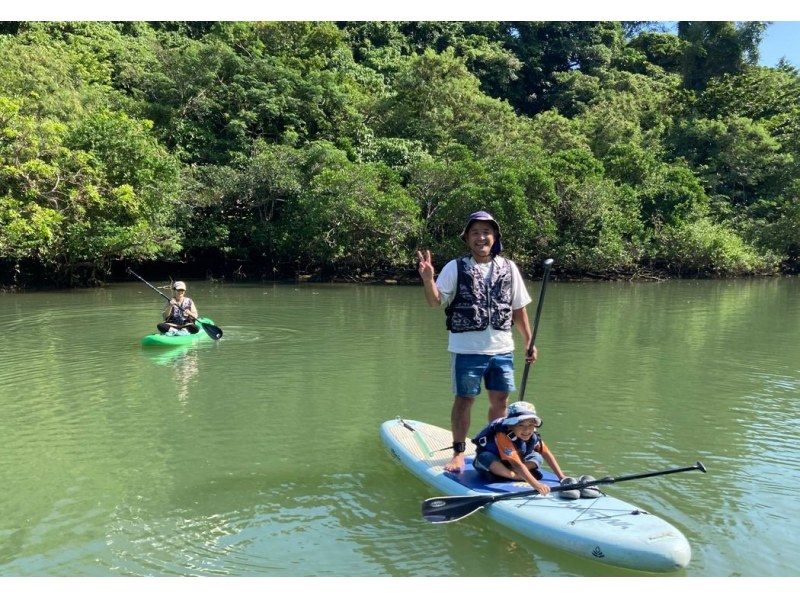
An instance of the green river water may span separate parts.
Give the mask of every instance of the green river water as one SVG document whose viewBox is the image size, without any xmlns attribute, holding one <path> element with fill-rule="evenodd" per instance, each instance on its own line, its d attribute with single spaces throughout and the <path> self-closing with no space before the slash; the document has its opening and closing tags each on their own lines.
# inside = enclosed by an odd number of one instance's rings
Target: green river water
<svg viewBox="0 0 800 598">
<path fill-rule="evenodd" d="M 449 526 L 426 524 L 419 515 L 420 501 L 437 493 L 390 458 L 379 440 L 379 424 L 398 415 L 448 427 L 451 396 L 443 312 L 426 306 L 421 287 L 334 285 L 215 284 L 190 280 L 188 294 L 224 331 L 224 339 L 175 350 L 142 349 L 139 338 L 153 331 L 164 301 L 142 283 L 115 284 L 101 289 L 0 295 L 0 482 L 0 576 L 614 576 L 641 575 L 575 557 L 519 536 L 479 513 Z M 550 283 L 536 342 L 541 356 L 531 370 L 526 393 L 545 420 L 543 435 L 568 474 L 621 475 L 705 463 L 709 473 L 693 472 L 614 485 L 606 491 L 671 521 L 687 536 L 694 553 L 688 568 L 671 576 L 797 576 L 800 572 L 800 441 L 800 279 L 783 279 L 646 283 Z M 472 433 L 485 422 L 486 398 L 481 394 L 473 411 Z M 517 347 L 517 381 L 522 380 L 522 347 Z M 528 285 L 535 301 L 539 286 L 535 280 Z"/>
</svg>

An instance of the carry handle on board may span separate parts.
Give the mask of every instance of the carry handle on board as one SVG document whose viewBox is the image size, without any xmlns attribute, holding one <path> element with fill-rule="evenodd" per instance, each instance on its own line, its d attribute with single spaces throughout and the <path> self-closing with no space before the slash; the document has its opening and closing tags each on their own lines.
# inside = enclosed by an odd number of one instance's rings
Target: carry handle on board
<svg viewBox="0 0 800 598">
<path fill-rule="evenodd" d="M 223 333 L 222 329 L 212 324 L 198 320 L 204 331 L 214 340 L 218 340 L 222 337 Z M 126 269 L 129 273 L 137 278 L 159 294 L 169 302 L 173 300 L 129 268 Z M 178 307 L 182 314 L 185 311 L 179 306 Z"/>
</svg>

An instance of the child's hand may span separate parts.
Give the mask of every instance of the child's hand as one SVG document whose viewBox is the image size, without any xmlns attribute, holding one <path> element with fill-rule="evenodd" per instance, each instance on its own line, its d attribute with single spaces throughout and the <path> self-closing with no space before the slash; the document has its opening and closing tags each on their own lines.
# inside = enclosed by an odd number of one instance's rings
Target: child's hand
<svg viewBox="0 0 800 598">
<path fill-rule="evenodd" d="M 540 495 L 545 496 L 550 493 L 550 487 L 544 484 L 538 483 L 540 482 L 536 482 L 532 484 L 534 488 L 538 491 Z"/>
</svg>

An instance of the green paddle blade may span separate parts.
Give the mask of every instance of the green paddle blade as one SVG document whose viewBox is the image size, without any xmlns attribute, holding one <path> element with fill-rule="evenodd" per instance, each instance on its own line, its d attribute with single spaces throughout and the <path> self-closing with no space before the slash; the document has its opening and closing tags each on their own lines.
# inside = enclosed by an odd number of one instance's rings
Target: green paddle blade
<svg viewBox="0 0 800 598">
<path fill-rule="evenodd" d="M 443 523 L 455 521 L 467 516 L 489 504 L 495 500 L 495 495 L 488 495 L 484 496 L 460 496 L 438 497 L 427 499 L 422 503 L 422 516 L 428 521 L 434 523 Z"/>
</svg>

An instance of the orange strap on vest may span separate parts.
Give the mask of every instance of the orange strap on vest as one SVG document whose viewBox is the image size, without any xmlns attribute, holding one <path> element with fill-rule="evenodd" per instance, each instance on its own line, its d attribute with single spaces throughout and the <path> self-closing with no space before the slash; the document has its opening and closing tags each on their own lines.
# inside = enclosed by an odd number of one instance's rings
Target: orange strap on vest
<svg viewBox="0 0 800 598">
<path fill-rule="evenodd" d="M 506 433 L 498 432 L 495 437 L 495 442 L 500 452 L 501 459 L 514 461 L 521 465 L 522 465 L 522 461 L 516 448 Z"/>
</svg>

